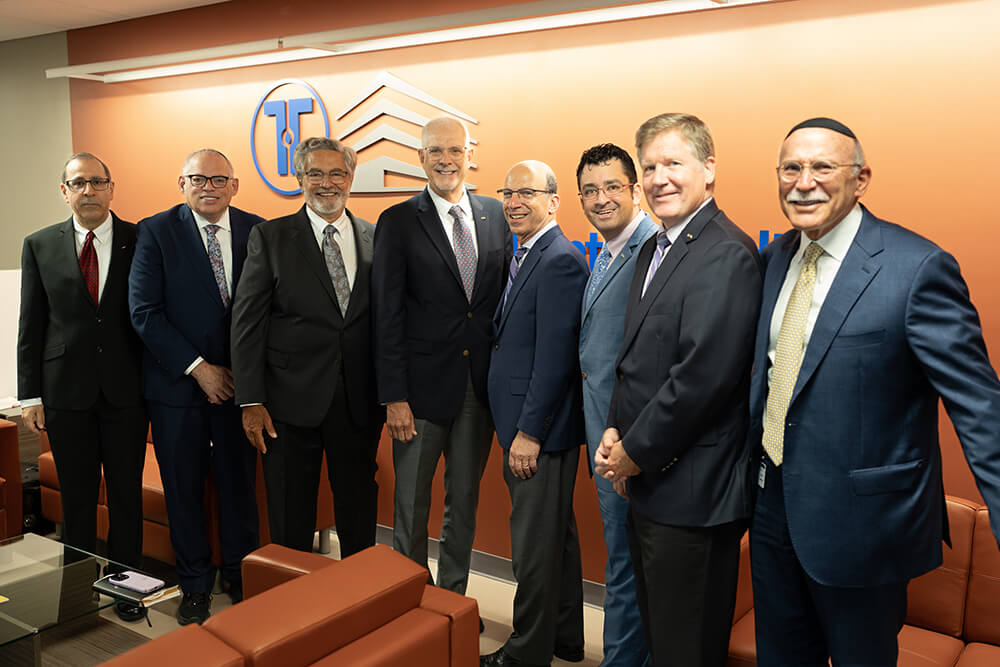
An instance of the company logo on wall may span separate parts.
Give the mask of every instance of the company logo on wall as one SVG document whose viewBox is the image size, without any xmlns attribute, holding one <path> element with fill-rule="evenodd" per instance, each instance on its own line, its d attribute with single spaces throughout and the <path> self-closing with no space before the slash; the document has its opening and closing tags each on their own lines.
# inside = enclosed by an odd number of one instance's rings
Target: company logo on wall
<svg viewBox="0 0 1000 667">
<path fill-rule="evenodd" d="M 378 98 L 351 123 L 337 132 L 336 138 L 351 145 L 359 156 L 351 192 L 373 194 L 419 192 L 427 179 L 414 151 L 412 163 L 366 150 L 383 140 L 416 150 L 421 147 L 420 130 L 431 118 L 410 107 L 424 108 L 430 106 L 472 124 L 479 124 L 476 119 L 385 71 L 376 75 L 335 117 L 340 122 L 370 98 Z M 277 194 L 293 196 L 302 191 L 294 179 L 293 153 L 301 139 L 310 136 L 332 137 L 330 123 L 324 104 L 314 89 L 301 80 L 286 79 L 275 83 L 259 100 L 251 121 L 251 150 L 255 166 L 263 181 Z M 386 186 L 387 174 L 394 174 L 417 180 L 419 184 L 399 186 Z M 392 90 L 408 99 L 406 107 L 380 94 L 384 90 Z M 411 131 L 404 131 L 383 122 L 386 116 L 406 122 Z M 353 135 L 360 137 L 350 141 L 346 139 Z"/>
</svg>

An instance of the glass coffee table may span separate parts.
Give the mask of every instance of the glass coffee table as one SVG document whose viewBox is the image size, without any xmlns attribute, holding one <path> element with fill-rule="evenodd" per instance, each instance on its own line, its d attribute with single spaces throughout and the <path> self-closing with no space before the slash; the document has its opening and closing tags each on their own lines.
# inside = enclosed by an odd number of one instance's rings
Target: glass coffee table
<svg viewBox="0 0 1000 667">
<path fill-rule="evenodd" d="M 94 592 L 91 585 L 102 576 L 102 570 L 109 560 L 38 535 L 29 533 L 0 541 L 0 665 L 25 664 L 41 666 L 41 636 L 46 631 L 100 611 L 116 603 L 114 599 Z"/>
</svg>

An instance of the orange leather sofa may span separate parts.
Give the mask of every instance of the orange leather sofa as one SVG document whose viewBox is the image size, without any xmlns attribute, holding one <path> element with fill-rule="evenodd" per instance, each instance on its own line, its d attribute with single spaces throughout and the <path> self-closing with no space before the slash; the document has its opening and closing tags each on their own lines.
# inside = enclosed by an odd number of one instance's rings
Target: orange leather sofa
<svg viewBox="0 0 1000 667">
<path fill-rule="evenodd" d="M 174 563 L 175 559 L 170 540 L 167 514 L 162 483 L 150 432 L 147 437 L 146 452 L 142 483 L 143 513 L 143 554 L 166 563 Z M 61 501 L 57 474 L 47 435 L 41 437 L 41 452 L 39 459 L 42 513 L 44 517 L 58 524 L 62 521 Z M 324 457 L 319 490 L 316 528 L 321 531 L 321 551 L 329 551 L 328 528 L 333 526 L 332 496 L 327 478 L 326 461 Z M 207 525 L 214 564 L 222 563 L 218 528 L 219 512 L 217 490 L 210 476 L 206 489 L 205 505 L 208 516 Z M 270 543 L 265 490 L 260 460 L 258 455 L 256 490 L 259 519 L 260 544 Z M 102 478 L 98 502 L 97 514 L 98 537 L 106 541 L 108 528 L 108 513 L 104 483 Z M 17 500 L 20 507 L 20 493 Z"/>
<path fill-rule="evenodd" d="M 957 497 L 947 497 L 947 507 L 952 543 L 951 549 L 945 546 L 942 566 L 912 581 L 908 588 L 908 612 L 906 622 L 899 635 L 899 656 L 897 664 L 901 667 L 995 667 L 1000 664 L 1000 552 L 990 528 L 987 508 Z M 732 667 L 755 666 L 754 618 L 748 542 L 745 536 L 741 550 L 740 572 L 734 623 L 731 635 L 728 665 Z"/>
<path fill-rule="evenodd" d="M 19 453 L 19 446 L 17 425 L 9 421 L 0 419 L 0 539 L 22 534 L 22 483 Z"/>
<path fill-rule="evenodd" d="M 200 626 L 194 624 L 182 627 L 104 664 L 110 667 L 150 667 L 181 665 L 217 666 L 292 667 L 311 665 L 326 667 L 465 667 L 478 664 L 478 606 L 474 600 L 427 584 L 428 571 L 381 544 L 339 561 L 270 544 L 249 555 L 243 562 L 245 601 L 217 614 Z"/>
</svg>

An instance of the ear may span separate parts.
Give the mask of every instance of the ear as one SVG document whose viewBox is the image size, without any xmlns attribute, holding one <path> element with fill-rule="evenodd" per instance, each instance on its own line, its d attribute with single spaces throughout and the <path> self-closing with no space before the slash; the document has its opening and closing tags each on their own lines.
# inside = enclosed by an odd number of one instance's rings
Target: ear
<svg viewBox="0 0 1000 667">
<path fill-rule="evenodd" d="M 181 193 L 183 193 L 184 189 L 185 177 L 182 175 L 178 177 L 178 188 Z"/>
<path fill-rule="evenodd" d="M 418 151 L 418 160 L 422 165 L 425 160 L 426 156 L 424 151 L 423 148 L 419 148 Z"/>
<path fill-rule="evenodd" d="M 641 208 L 642 194 L 642 188 L 641 184 L 637 182 L 632 187 L 632 195 L 633 205 L 637 208 Z"/>
<path fill-rule="evenodd" d="M 65 184 L 61 183 L 60 185 L 60 189 L 66 203 L 70 205 L 70 192 L 68 188 Z"/>
<path fill-rule="evenodd" d="M 560 199 L 558 194 L 551 194 L 548 209 L 548 214 L 555 214 L 559 207 Z"/>
<path fill-rule="evenodd" d="M 861 167 L 858 174 L 855 178 L 856 179 L 855 198 L 859 199 L 864 195 L 871 183 L 872 172 L 869 165 L 867 164 Z"/>
<path fill-rule="evenodd" d="M 230 179 L 230 183 L 232 187 L 232 193 L 234 196 L 237 194 L 239 187 L 239 179 L 234 177 Z"/>
<path fill-rule="evenodd" d="M 714 185 L 715 175 L 716 158 L 714 156 L 710 156 L 704 163 L 705 175 L 705 180 L 706 186 L 710 186 Z"/>
<path fill-rule="evenodd" d="M 113 200 L 115 183 L 112 181 L 110 181 L 108 190 L 109 194 L 109 201 Z"/>
</svg>

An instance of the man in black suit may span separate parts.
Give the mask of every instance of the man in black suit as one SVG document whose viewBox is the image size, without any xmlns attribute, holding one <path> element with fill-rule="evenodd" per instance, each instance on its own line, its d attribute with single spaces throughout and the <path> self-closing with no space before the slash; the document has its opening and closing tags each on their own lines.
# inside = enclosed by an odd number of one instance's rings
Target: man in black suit
<svg viewBox="0 0 1000 667">
<path fill-rule="evenodd" d="M 60 188 L 73 213 L 72 218 L 29 235 L 23 244 L 18 349 L 18 392 L 24 424 L 37 435 L 47 431 L 59 479 L 63 521 L 63 542 L 93 554 L 96 547 L 96 509 L 103 466 L 109 512 L 108 555 L 112 560 L 135 568 L 141 564 L 142 516 L 141 478 L 145 454 L 146 414 L 140 387 L 141 345 L 128 319 L 127 280 L 135 246 L 136 228 L 109 211 L 115 188 L 106 164 L 89 153 L 77 153 L 64 165 Z M 132 621 L 143 617 L 138 607 L 119 605 L 119 615 Z"/>
<path fill-rule="evenodd" d="M 378 220 L 372 276 L 375 321 L 378 400 L 387 407 L 387 426 L 393 439 L 395 479 L 394 548 L 426 568 L 431 483 L 440 457 L 444 454 L 446 495 L 437 578 L 439 586 L 465 594 L 476 520 L 480 480 L 487 460 L 493 431 L 486 386 L 494 312 L 503 289 L 511 253 L 511 237 L 497 200 L 469 193 L 463 178 L 473 155 L 466 129 L 458 120 L 438 117 L 425 125 L 418 155 L 429 181 L 424 192 L 385 211 Z"/>
<path fill-rule="evenodd" d="M 240 185 L 229 160 L 215 149 L 202 149 L 187 156 L 177 184 L 186 201 L 140 222 L 130 280 L 129 301 L 133 324 L 145 345 L 144 384 L 158 465 L 163 483 L 172 545 L 184 597 L 176 613 L 179 623 L 203 622 L 210 614 L 210 594 L 216 577 L 205 522 L 204 490 L 210 470 L 218 491 L 223 588 L 236 603 L 242 599 L 241 559 L 258 546 L 258 521 L 255 491 L 256 454 L 243 433 L 240 410 L 232 401 L 234 392 L 230 360 L 231 297 L 241 275 L 250 229 L 264 219 L 229 206 Z"/>
<path fill-rule="evenodd" d="M 586 261 L 563 234 L 555 219 L 559 203 L 556 177 L 548 165 L 534 160 L 518 163 L 508 171 L 501 191 L 504 213 L 520 244 L 511 264 L 505 292 L 494 318 L 495 340 L 488 376 L 489 398 L 496 424 L 498 441 L 504 452 L 503 476 L 511 498 L 510 532 L 513 571 L 518 584 L 513 603 L 513 633 L 496 652 L 481 657 L 481 667 L 538 667 L 551 664 L 553 656 L 576 663 L 584 657 L 581 555 L 572 501 L 581 445 L 585 440 L 578 351 L 581 305 L 588 274 Z"/>
<path fill-rule="evenodd" d="M 293 153 L 296 176 L 305 194 L 305 204 L 297 213 L 255 226 L 250 235 L 248 253 L 234 303 L 232 343 L 233 374 L 237 404 L 243 406 L 243 427 L 252 444 L 261 451 L 268 502 L 270 532 L 273 542 L 308 552 L 312 547 L 322 455 L 326 453 L 342 558 L 374 544 L 377 496 L 375 455 L 384 414 L 375 399 L 369 288 L 374 230 L 371 224 L 354 216 L 346 208 L 357 159 L 353 149 L 333 139 L 318 137 L 303 140 Z"/>
<path fill-rule="evenodd" d="M 760 260 L 754 242 L 725 216 L 714 201 L 715 161 L 711 132 L 699 118 L 684 114 L 664 114 L 647 120 L 635 134 L 646 200 L 662 228 L 640 250 L 628 299 L 624 335 L 606 430 L 595 458 L 596 470 L 631 498 L 627 523 L 640 609 L 654 664 L 719 665 L 725 664 L 736 589 L 740 542 L 750 511 L 748 428 L 748 394 L 754 328 L 759 308 L 762 281 Z"/>
</svg>

